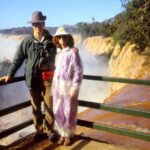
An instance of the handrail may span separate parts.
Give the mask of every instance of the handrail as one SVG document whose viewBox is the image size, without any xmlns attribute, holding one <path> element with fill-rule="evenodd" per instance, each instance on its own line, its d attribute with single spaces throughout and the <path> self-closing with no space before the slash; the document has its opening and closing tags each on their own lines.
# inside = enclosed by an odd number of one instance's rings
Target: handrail
<svg viewBox="0 0 150 150">
<path fill-rule="evenodd" d="M 29 120 L 24 122 L 10 128 L 0 132 L 0 139 L 1 139 L 7 136 L 20 130 L 26 127 L 28 127 L 28 126 L 33 124 L 33 120 L 31 119 Z"/>
<path fill-rule="evenodd" d="M 113 77 L 99 76 L 84 75 L 83 77 L 84 79 L 95 80 L 101 81 L 114 82 L 124 83 L 135 84 L 142 85 L 146 85 L 150 86 L 150 80 L 145 80 L 141 79 L 143 80 L 139 79 L 141 80 L 137 79 L 131 79 L 125 78 Z"/>
<path fill-rule="evenodd" d="M 140 132 L 132 131 L 116 127 L 113 127 L 109 125 L 99 124 L 98 124 L 91 122 L 83 120 L 78 119 L 78 125 L 83 125 L 84 123 L 84 126 L 100 130 L 103 130 L 109 132 L 125 135 L 136 138 L 141 139 L 148 141 L 150 140 L 150 135 Z M 110 106 L 112 105 L 107 105 L 100 103 L 88 102 L 83 100 L 79 100 L 79 106 L 88 107 L 92 108 L 105 110 L 113 112 L 121 113 L 126 114 L 128 114 L 141 117 L 150 118 L 150 112 L 146 111 L 144 111 L 132 109 L 120 107 Z M 1 132 L 0 133 L 0 139 L 5 137 L 11 134 L 28 126 L 32 124 L 34 122 L 31 120 L 24 122 L 15 126 L 5 130 Z M 5 115 L 9 114 L 16 111 L 27 107 L 31 105 L 30 101 L 26 101 L 26 102 L 21 103 L 11 107 L 1 110 L 0 111 L 0 117 L 4 116 Z"/>
<path fill-rule="evenodd" d="M 143 140 L 148 141 L 150 141 L 150 134 L 145 134 L 147 133 L 140 132 L 129 130 L 122 128 L 112 126 L 104 124 L 98 124 L 94 122 L 82 120 L 80 119 L 79 118 L 77 124 L 83 126 L 84 126 L 95 129 L 109 132 L 113 133 L 127 136 L 132 137 Z"/>
<path fill-rule="evenodd" d="M 150 111 L 138 110 L 129 108 L 114 106 L 106 104 L 100 103 L 91 102 L 82 100 L 78 100 L 79 106 L 88 107 L 98 109 L 109 111 L 119 113 L 131 115 L 140 117 L 149 118 L 150 118 Z"/>
<path fill-rule="evenodd" d="M 83 75 L 83 79 L 92 80 L 102 81 L 113 82 L 125 83 L 134 84 L 142 85 L 146 85 L 150 86 L 150 80 L 132 79 L 124 78 L 114 77 L 98 76 L 87 75 Z M 23 76 L 19 76 L 21 77 L 16 77 L 11 81 L 10 81 L 7 83 L 6 83 L 2 81 L 0 81 L 0 86 L 3 85 L 4 85 L 16 82 L 22 81 L 26 78 Z"/>
<path fill-rule="evenodd" d="M 0 117 L 2 117 L 3 116 L 11 113 L 19 110 L 25 108 L 29 106 L 31 106 L 31 104 L 30 100 L 23 102 L 19 104 L 17 104 L 13 106 L 0 110 Z"/>
<path fill-rule="evenodd" d="M 13 80 L 10 81 L 6 83 L 7 82 L 1 81 L 0 82 L 0 86 L 3 85 L 4 85 L 17 82 L 24 81 L 25 79 L 25 77 L 23 76 L 19 76 L 21 77 L 14 77 Z"/>
<path fill-rule="evenodd" d="M 136 138 L 141 139 L 148 141 L 150 141 L 150 134 L 148 134 L 141 132 L 132 131 L 116 127 L 100 124 L 96 124 L 96 123 L 78 119 L 78 123 L 79 125 L 83 125 L 88 127 L 92 127 L 92 128 L 109 132 L 125 135 Z M 88 107 L 92 108 L 105 110 L 108 111 L 120 113 L 132 115 L 141 117 L 150 118 L 150 113 L 149 111 L 137 110 L 128 108 L 113 106 L 105 104 L 100 103 L 88 102 L 83 100 L 79 100 L 79 106 Z M 132 84 L 146 85 L 150 85 L 150 81 L 148 80 L 137 80 L 133 79 L 117 78 L 108 77 L 100 76 L 94 76 L 84 75 L 84 79 L 97 80 L 101 81 L 120 82 L 124 83 L 124 82 Z M 22 123 L 1 132 L 0 133 L 0 139 L 9 135 L 32 124 L 33 122 L 32 120 L 28 120 L 28 121 Z M 16 111 L 27 107 L 31 105 L 30 101 L 27 101 L 20 104 L 1 110 L 0 111 L 0 117 L 11 113 Z M 24 79 L 23 75 L 22 77 L 18 77 L 14 78 L 15 79 L 10 82 L 6 83 L 2 82 L 0 82 L 0 86 L 3 85 L 21 81 L 25 80 Z"/>
<path fill-rule="evenodd" d="M 126 114 L 140 117 L 149 118 L 150 118 L 150 111 L 138 110 L 129 108 L 114 106 L 106 104 L 101 103 L 91 102 L 83 100 L 78 100 L 78 102 L 79 106 L 92 108 L 104 110 L 118 113 Z M 19 104 L 13 106 L 0 110 L 0 117 L 4 116 L 5 115 L 9 114 L 18 110 L 31 106 L 30 100 L 23 102 Z"/>
</svg>

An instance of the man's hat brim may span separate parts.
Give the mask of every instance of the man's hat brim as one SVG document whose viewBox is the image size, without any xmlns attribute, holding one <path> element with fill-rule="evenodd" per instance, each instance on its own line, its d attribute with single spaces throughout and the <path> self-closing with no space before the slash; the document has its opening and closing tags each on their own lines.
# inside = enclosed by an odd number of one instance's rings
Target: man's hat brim
<svg viewBox="0 0 150 150">
<path fill-rule="evenodd" d="M 26 22 L 30 24 L 36 23 L 40 23 L 45 22 L 46 18 L 45 20 L 42 20 L 32 21 L 33 20 Z"/>
</svg>

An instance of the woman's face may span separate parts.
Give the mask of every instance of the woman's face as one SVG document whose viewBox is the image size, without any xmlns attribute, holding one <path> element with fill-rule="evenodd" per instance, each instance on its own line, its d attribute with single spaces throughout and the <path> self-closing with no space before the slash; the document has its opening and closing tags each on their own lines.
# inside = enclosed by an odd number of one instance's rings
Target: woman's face
<svg viewBox="0 0 150 150">
<path fill-rule="evenodd" d="M 62 48 L 63 48 L 67 47 L 66 40 L 67 40 L 67 36 L 63 35 L 62 36 L 58 36 L 58 41 Z"/>
</svg>

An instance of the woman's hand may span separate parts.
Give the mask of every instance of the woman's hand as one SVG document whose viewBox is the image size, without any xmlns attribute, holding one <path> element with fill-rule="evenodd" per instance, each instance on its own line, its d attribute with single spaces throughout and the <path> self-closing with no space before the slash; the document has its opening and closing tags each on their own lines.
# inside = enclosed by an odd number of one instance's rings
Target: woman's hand
<svg viewBox="0 0 150 150">
<path fill-rule="evenodd" d="M 73 99 L 76 98 L 77 98 L 78 94 L 78 90 L 72 87 L 70 91 L 70 94 Z"/>
</svg>

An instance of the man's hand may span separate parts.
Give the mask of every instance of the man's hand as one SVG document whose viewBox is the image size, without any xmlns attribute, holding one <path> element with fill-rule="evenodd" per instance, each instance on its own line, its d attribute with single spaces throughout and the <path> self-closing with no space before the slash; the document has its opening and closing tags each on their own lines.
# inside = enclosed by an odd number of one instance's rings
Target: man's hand
<svg viewBox="0 0 150 150">
<path fill-rule="evenodd" d="M 8 76 L 5 76 L 0 78 L 0 82 L 3 81 L 1 82 L 6 82 L 6 83 L 12 80 L 12 77 Z"/>
</svg>

